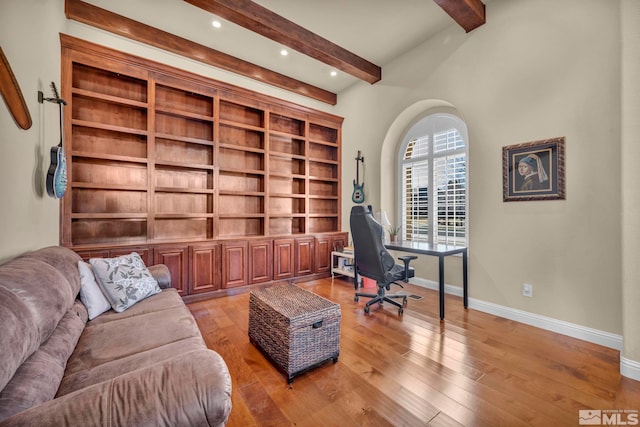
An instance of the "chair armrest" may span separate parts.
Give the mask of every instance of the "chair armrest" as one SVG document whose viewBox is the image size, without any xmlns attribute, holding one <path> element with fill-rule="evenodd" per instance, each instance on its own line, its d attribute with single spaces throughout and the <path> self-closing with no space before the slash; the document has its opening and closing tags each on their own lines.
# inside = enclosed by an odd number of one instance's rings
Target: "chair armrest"
<svg viewBox="0 0 640 427">
<path fill-rule="evenodd" d="M 147 268 L 152 275 L 157 281 L 160 288 L 163 289 L 167 289 L 171 287 L 171 274 L 167 266 L 163 264 L 156 264 Z"/>
<path fill-rule="evenodd" d="M 417 259 L 418 257 L 414 255 L 409 255 L 407 256 L 402 256 L 397 258 L 402 261 L 403 261 L 404 265 L 404 271 L 405 283 L 409 278 L 408 273 L 409 275 L 409 265 L 410 261 Z"/>
</svg>

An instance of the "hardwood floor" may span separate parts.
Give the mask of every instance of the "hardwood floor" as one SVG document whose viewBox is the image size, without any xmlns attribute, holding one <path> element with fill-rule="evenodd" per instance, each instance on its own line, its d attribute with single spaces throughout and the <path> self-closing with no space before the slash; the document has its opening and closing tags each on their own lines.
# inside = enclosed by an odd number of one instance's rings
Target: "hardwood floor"
<svg viewBox="0 0 640 427">
<path fill-rule="evenodd" d="M 473 310 L 463 310 L 460 297 L 446 295 L 446 321 L 439 322 L 437 292 L 408 284 L 404 292 L 424 296 L 421 300 L 410 300 L 401 318 L 392 306 L 373 306 L 370 315 L 363 314 L 364 298 L 354 303 L 352 282 L 336 278 L 313 281 L 297 285 L 340 304 L 342 313 L 340 358 L 336 364 L 329 362 L 296 378 L 290 387 L 284 375 L 273 367 L 248 340 L 248 293 L 189 304 L 209 347 L 220 353 L 228 364 L 233 380 L 233 407 L 228 426 L 476 426 L 571 426 L 579 424 L 579 409 L 607 410 L 614 409 L 640 410 L 640 383 L 620 376 L 618 351 Z"/>
</svg>

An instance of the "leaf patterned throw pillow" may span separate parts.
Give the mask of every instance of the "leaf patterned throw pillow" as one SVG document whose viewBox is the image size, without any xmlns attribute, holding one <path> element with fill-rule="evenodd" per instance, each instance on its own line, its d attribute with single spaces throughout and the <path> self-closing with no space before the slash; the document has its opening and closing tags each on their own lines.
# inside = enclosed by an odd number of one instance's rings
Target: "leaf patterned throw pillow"
<svg viewBox="0 0 640 427">
<path fill-rule="evenodd" d="M 121 312 L 147 297 L 155 294 L 161 292 L 160 287 L 147 268 L 138 253 L 133 252 L 130 254 L 112 258 L 93 258 L 89 260 L 99 284 L 114 311 Z"/>
</svg>

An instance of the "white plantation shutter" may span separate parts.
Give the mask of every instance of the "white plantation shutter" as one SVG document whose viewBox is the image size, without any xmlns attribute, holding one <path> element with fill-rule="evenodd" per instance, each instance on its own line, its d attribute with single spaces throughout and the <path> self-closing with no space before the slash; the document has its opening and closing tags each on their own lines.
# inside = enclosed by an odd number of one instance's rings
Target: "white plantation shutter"
<svg viewBox="0 0 640 427">
<path fill-rule="evenodd" d="M 434 179 L 437 192 L 437 221 L 435 242 L 439 243 L 456 244 L 464 245 L 466 241 L 466 154 L 462 153 L 443 157 L 434 158 Z"/>
<path fill-rule="evenodd" d="M 427 132 L 408 141 L 401 160 L 401 205 L 400 214 L 402 222 L 401 238 L 405 240 L 423 241 L 439 243 L 465 245 L 467 237 L 467 195 L 466 144 L 458 130 L 454 127 L 439 132 Z"/>
<path fill-rule="evenodd" d="M 409 143 L 405 152 L 403 168 L 403 176 L 404 188 L 402 200 L 403 225 L 401 235 L 404 240 L 420 240 L 427 241 L 430 232 L 429 219 L 429 201 L 427 195 L 427 190 L 429 187 L 429 172 L 430 168 L 429 153 L 429 137 L 426 136 L 421 138 L 415 139 Z"/>
</svg>

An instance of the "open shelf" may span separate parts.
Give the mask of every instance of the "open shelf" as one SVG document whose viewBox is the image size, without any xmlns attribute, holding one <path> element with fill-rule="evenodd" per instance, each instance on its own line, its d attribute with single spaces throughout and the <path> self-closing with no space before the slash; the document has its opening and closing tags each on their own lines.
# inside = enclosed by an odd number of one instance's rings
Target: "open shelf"
<svg viewBox="0 0 640 427">
<path fill-rule="evenodd" d="M 214 111 L 213 108 L 213 97 L 192 92 L 160 84 L 156 84 L 155 89 L 156 110 L 177 114 L 181 114 L 187 117 L 199 118 L 203 120 L 213 120 Z"/>
<path fill-rule="evenodd" d="M 213 218 L 187 218 L 165 217 L 160 217 L 155 219 L 155 229 L 154 239 L 171 239 L 194 240 L 209 239 L 213 237 L 212 230 Z"/>
<path fill-rule="evenodd" d="M 73 150 L 79 152 L 90 153 L 96 156 L 105 156 L 112 155 L 133 157 L 146 160 L 147 156 L 147 140 L 146 135 L 134 134 L 92 127 L 78 126 L 74 126 L 72 131 L 74 136 L 73 141 Z"/>
<path fill-rule="evenodd" d="M 337 146 L 338 142 L 339 129 L 335 127 L 324 126 L 324 125 L 313 123 L 309 123 L 309 137 L 310 141 L 322 142 L 328 144 Z"/>
<path fill-rule="evenodd" d="M 221 120 L 224 120 L 239 123 L 256 127 L 264 127 L 264 111 L 256 107 L 245 105 L 227 100 L 220 100 L 220 112 L 219 116 Z"/>
<path fill-rule="evenodd" d="M 269 221 L 269 233 L 272 235 L 297 235 L 306 233 L 305 221 L 305 217 L 271 217 Z"/>
<path fill-rule="evenodd" d="M 120 189 L 80 188 L 75 188 L 72 192 L 72 215 L 77 218 L 77 214 L 96 214 L 94 215 L 115 214 L 133 216 L 140 214 L 147 214 L 147 191 L 124 191 Z"/>
<path fill-rule="evenodd" d="M 178 137 L 207 141 L 213 141 L 213 124 L 212 122 L 181 116 L 174 115 L 160 112 L 156 112 L 155 119 L 156 127 L 155 132 L 161 135 L 172 135 Z"/>
<path fill-rule="evenodd" d="M 147 103 L 147 83 L 145 80 L 119 73 L 75 62 L 74 61 L 72 75 L 72 88 L 76 90 L 82 90 L 91 93 L 107 95 L 135 102 Z"/>
<path fill-rule="evenodd" d="M 98 98 L 76 95 L 74 95 L 72 101 L 72 112 L 74 120 L 81 122 L 94 123 L 98 123 L 106 127 L 113 129 L 130 129 L 140 131 L 147 130 L 147 108 L 113 102 Z"/>
<path fill-rule="evenodd" d="M 236 238 L 247 237 L 264 236 L 264 217 L 257 218 L 249 216 L 247 217 L 222 217 L 218 219 L 219 238 Z"/>
<path fill-rule="evenodd" d="M 339 174 L 339 170 L 338 163 L 329 163 L 317 161 L 309 161 L 309 177 L 317 180 L 322 179 L 338 179 Z"/>
<path fill-rule="evenodd" d="M 269 169 L 275 173 L 281 176 L 285 175 L 300 176 L 305 176 L 305 164 L 306 163 L 304 158 L 295 158 L 283 157 L 271 155 L 269 161 Z"/>
<path fill-rule="evenodd" d="M 271 132 L 269 139 L 271 153 L 287 154 L 293 156 L 298 156 L 305 157 L 305 143 L 304 139 L 295 138 L 288 135 L 283 135 Z"/>
<path fill-rule="evenodd" d="M 160 187 L 166 189 L 195 189 L 204 190 L 213 188 L 213 170 L 202 170 L 173 167 L 169 166 L 157 165 L 155 171 L 155 187 Z"/>
<path fill-rule="evenodd" d="M 288 215 L 305 214 L 305 202 L 304 198 L 300 197 L 283 196 L 271 195 L 269 201 L 270 199 L 270 212 L 269 212 L 271 216 L 278 215 Z"/>
<path fill-rule="evenodd" d="M 322 160 L 330 162 L 338 162 L 339 158 L 339 152 L 337 147 L 311 142 L 309 144 L 309 151 L 308 155 L 310 159 Z"/>
<path fill-rule="evenodd" d="M 246 193 L 241 194 L 220 194 L 218 200 L 218 211 L 220 216 L 227 215 L 243 216 L 252 215 L 259 215 L 264 214 L 264 195 L 250 195 Z"/>
<path fill-rule="evenodd" d="M 134 243 L 146 240 L 147 232 L 147 221 L 144 219 L 131 218 L 117 219 L 83 218 L 81 219 L 71 219 L 72 234 L 73 238 L 72 245 L 119 243 L 117 244 Z"/>
<path fill-rule="evenodd" d="M 292 136 L 300 137 L 305 136 L 305 132 L 306 124 L 305 120 L 289 117 L 280 114 L 274 113 L 270 113 L 269 120 L 270 130 L 273 131 Z"/>
</svg>

